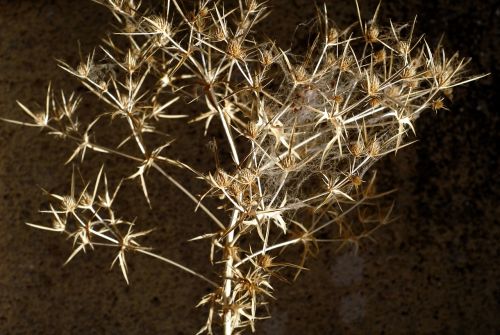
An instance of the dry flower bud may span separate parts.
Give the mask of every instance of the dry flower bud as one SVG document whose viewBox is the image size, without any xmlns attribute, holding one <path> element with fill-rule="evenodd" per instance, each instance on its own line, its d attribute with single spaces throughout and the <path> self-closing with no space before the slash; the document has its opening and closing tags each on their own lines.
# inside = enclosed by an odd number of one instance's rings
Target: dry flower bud
<svg viewBox="0 0 500 335">
<path fill-rule="evenodd" d="M 385 48 L 383 48 L 378 51 L 374 53 L 374 57 L 373 59 L 375 64 L 377 64 L 383 62 L 386 58 L 386 52 Z"/>
<path fill-rule="evenodd" d="M 105 81 L 102 80 L 98 82 L 99 89 L 103 92 L 106 92 L 108 89 L 108 83 Z"/>
<path fill-rule="evenodd" d="M 380 81 L 376 75 L 374 74 L 370 74 L 366 73 L 366 79 L 364 85 L 364 87 L 368 95 L 372 97 L 377 95 L 379 93 L 380 85 Z"/>
<path fill-rule="evenodd" d="M 367 43 L 373 43 L 378 41 L 379 31 L 378 27 L 374 24 L 370 24 L 372 25 L 369 25 L 365 33 L 365 39 Z"/>
<path fill-rule="evenodd" d="M 74 197 L 67 195 L 68 196 L 63 196 L 61 202 L 61 209 L 66 212 L 74 212 L 77 207 L 78 207 L 78 203 L 76 201 Z"/>
<path fill-rule="evenodd" d="M 340 105 L 344 100 L 343 96 L 339 94 L 335 95 L 333 95 L 330 99 L 331 102 L 336 106 Z"/>
<path fill-rule="evenodd" d="M 135 72 L 137 68 L 138 64 L 137 63 L 137 56 L 130 48 L 125 57 L 124 64 L 126 69 L 131 73 Z"/>
<path fill-rule="evenodd" d="M 359 187 L 362 183 L 363 182 L 362 178 L 358 175 L 354 175 L 350 176 L 350 179 L 352 183 L 355 187 Z"/>
<path fill-rule="evenodd" d="M 248 168 L 245 168 L 239 171 L 239 175 L 241 183 L 248 185 L 252 184 L 255 179 L 255 173 Z"/>
<path fill-rule="evenodd" d="M 328 32 L 327 39 L 327 43 L 330 44 L 336 43 L 338 39 L 339 35 L 337 28 L 331 27 Z"/>
<path fill-rule="evenodd" d="M 298 83 L 306 81 L 308 77 L 307 72 L 304 66 L 303 65 L 299 65 L 294 69 L 293 74 L 296 82 Z"/>
<path fill-rule="evenodd" d="M 80 200 L 80 206 L 85 207 L 90 207 L 93 205 L 93 201 L 92 197 L 88 192 L 84 192 Z"/>
<path fill-rule="evenodd" d="M 274 58 L 272 52 L 268 50 L 264 50 L 261 55 L 260 61 L 262 65 L 266 66 L 270 66 L 274 62 Z"/>
<path fill-rule="evenodd" d="M 258 4 L 257 0 L 246 0 L 246 6 L 248 10 L 248 11 L 252 12 L 256 10 L 258 6 Z"/>
<path fill-rule="evenodd" d="M 281 160 L 281 164 L 283 168 L 283 170 L 292 170 L 295 164 L 295 157 L 291 155 L 287 155 Z"/>
<path fill-rule="evenodd" d="M 345 72 L 347 72 L 350 68 L 353 62 L 353 60 L 351 56 L 342 56 L 339 60 L 339 67 L 340 71 Z"/>
<path fill-rule="evenodd" d="M 241 59 L 245 58 L 246 54 L 242 47 L 241 43 L 239 41 L 235 40 L 231 40 L 228 44 L 226 52 L 232 57 L 236 59 Z"/>
<path fill-rule="evenodd" d="M 160 16 L 153 16 L 151 17 L 146 19 L 149 24 L 149 27 L 152 32 L 157 33 L 168 35 L 170 35 L 171 31 L 171 26 L 166 17 Z"/>
<path fill-rule="evenodd" d="M 405 41 L 399 41 L 396 47 L 397 51 L 403 56 L 407 56 L 409 54 L 410 50 L 410 46 L 409 42 Z"/>
<path fill-rule="evenodd" d="M 209 9 L 205 6 L 203 7 L 198 11 L 198 15 L 203 18 L 207 17 L 209 14 Z"/>
<path fill-rule="evenodd" d="M 163 88 L 171 84 L 171 78 L 169 73 L 165 73 L 161 78 L 160 81 L 162 89 Z"/>
<path fill-rule="evenodd" d="M 431 108 L 435 111 L 437 111 L 443 109 L 447 109 L 443 101 L 443 98 L 440 98 L 433 100 L 431 104 Z"/>
<path fill-rule="evenodd" d="M 253 139 L 256 139 L 258 135 L 259 130 L 257 124 L 254 122 L 251 121 L 247 123 L 247 125 L 246 132 L 249 137 Z"/>
<path fill-rule="evenodd" d="M 376 156 L 380 153 L 381 145 L 379 141 L 375 139 L 375 140 L 372 141 L 369 147 L 369 154 L 371 157 L 375 157 Z"/>
<path fill-rule="evenodd" d="M 325 67 L 329 68 L 330 67 L 334 65 L 336 63 L 337 59 L 336 55 L 332 52 L 328 52 L 326 55 L 325 60 Z"/>
<path fill-rule="evenodd" d="M 58 231 L 64 231 L 66 228 L 65 222 L 63 222 L 56 218 L 52 220 L 52 228 Z"/>
<path fill-rule="evenodd" d="M 90 75 L 91 68 L 90 67 L 87 63 L 83 62 L 81 62 L 77 67 L 76 72 L 77 72 L 79 76 L 86 78 Z"/>
<path fill-rule="evenodd" d="M 221 169 L 217 169 L 214 176 L 214 180 L 218 188 L 225 188 L 229 186 L 231 183 L 229 175 L 224 171 Z"/>
<path fill-rule="evenodd" d="M 216 41 L 221 41 L 225 39 L 227 37 L 223 28 L 219 26 L 215 26 L 217 27 L 212 28 L 211 35 L 214 39 Z"/>
<path fill-rule="evenodd" d="M 352 154 L 356 157 L 358 157 L 362 155 L 364 150 L 364 146 L 363 142 L 359 141 L 357 141 L 351 146 L 350 150 Z"/>
</svg>

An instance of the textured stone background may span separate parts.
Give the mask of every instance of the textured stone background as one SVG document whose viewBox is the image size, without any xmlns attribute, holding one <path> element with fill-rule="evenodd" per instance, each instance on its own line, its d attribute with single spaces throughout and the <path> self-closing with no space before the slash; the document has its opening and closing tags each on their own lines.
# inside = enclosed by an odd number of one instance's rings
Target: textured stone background
<svg viewBox="0 0 500 335">
<path fill-rule="evenodd" d="M 500 60 L 499 27 L 500 10 L 495 0 L 475 1 L 407 1 L 385 1 L 380 18 L 407 21 L 419 14 L 418 30 L 434 40 L 444 31 L 447 49 L 461 51 L 461 55 L 473 57 L 471 69 L 477 73 L 492 72 L 491 76 L 457 91 L 451 111 L 435 115 L 429 112 L 416 123 L 419 142 L 377 165 L 385 187 L 401 189 L 396 196 L 399 220 L 377 233 L 378 244 L 365 244 L 357 256 L 349 252 L 335 254 L 335 246 L 324 246 L 320 256 L 309 263 L 310 269 L 292 286 L 282 286 L 277 293 L 278 300 L 270 306 L 274 317 L 258 324 L 257 334 L 496 334 L 500 333 L 499 284 L 499 185 L 498 130 L 499 120 L 496 82 Z M 79 256 L 65 268 L 62 264 L 71 251 L 71 244 L 59 236 L 28 228 L 23 223 L 43 220 L 37 213 L 47 202 L 39 187 L 52 191 L 65 191 L 69 184 L 70 169 L 62 165 L 68 153 L 68 146 L 41 135 L 35 130 L 0 123 L 0 334 L 193 334 L 204 321 L 205 312 L 192 307 L 206 288 L 195 279 L 139 255 L 130 256 L 130 287 L 126 286 L 117 268 L 108 271 L 113 255 L 104 250 Z M 75 83 L 56 67 L 54 58 L 63 59 L 73 64 L 78 60 L 78 39 L 84 51 L 90 51 L 109 27 L 111 15 L 98 5 L 86 0 L 0 1 L 0 117 L 16 118 L 21 115 L 15 99 L 29 103 L 42 102 L 49 79 L 62 88 L 71 88 Z M 153 189 L 155 213 L 140 209 L 140 189 L 131 184 L 122 194 L 122 207 L 150 227 L 159 227 L 146 241 L 164 254 L 208 273 L 206 245 L 183 242 L 206 229 L 208 224 L 203 217 L 192 213 L 192 204 L 166 184 Z M 261 29 L 286 47 L 296 25 L 307 20 L 315 12 L 310 0 L 272 0 L 273 13 Z M 178 141 L 171 154 L 200 166 L 213 166 L 210 158 L 204 159 L 204 147 L 192 142 L 201 136 L 200 128 L 194 127 Z M 327 1 L 329 12 L 342 25 L 355 21 L 355 7 L 351 0 Z M 367 18 L 376 5 L 376 1 L 360 1 Z M 187 177 L 174 172 L 177 178 L 191 186 L 195 192 L 202 190 Z M 173 136 L 181 134 L 173 127 Z"/>
</svg>

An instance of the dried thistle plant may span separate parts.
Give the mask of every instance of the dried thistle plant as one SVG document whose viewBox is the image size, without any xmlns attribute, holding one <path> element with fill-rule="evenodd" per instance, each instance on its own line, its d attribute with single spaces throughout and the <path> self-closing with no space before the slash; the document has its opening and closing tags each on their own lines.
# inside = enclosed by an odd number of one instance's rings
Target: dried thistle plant
<svg viewBox="0 0 500 335">
<path fill-rule="evenodd" d="M 268 14 L 267 4 L 253 0 L 241 0 L 231 9 L 220 1 L 200 0 L 190 4 L 177 0 L 165 0 L 162 5 L 147 7 L 134 0 L 94 0 L 110 9 L 119 24 L 118 31 L 75 66 L 60 61 L 60 67 L 72 75 L 106 107 L 79 111 L 82 98 L 76 94 L 56 93 L 49 84 L 44 110 L 37 111 L 18 103 L 31 120 L 27 122 L 5 120 L 14 123 L 39 128 L 59 139 L 73 141 L 76 145 L 67 162 L 76 165 L 85 160 L 87 152 L 128 159 L 137 169 L 129 175 L 111 177 L 118 186 L 111 190 L 103 166 L 93 183 L 84 183 L 78 193 L 74 170 L 69 195 L 49 194 L 54 202 L 44 211 L 52 217 L 52 226 L 28 224 L 33 227 L 65 234 L 73 240 L 74 250 L 67 263 L 80 252 L 102 246 L 116 248 L 114 264 L 118 264 L 128 284 L 126 253 L 137 252 L 156 258 L 200 278 L 214 289 L 197 304 L 208 309 L 207 322 L 199 332 L 233 334 L 255 329 L 255 321 L 269 316 L 267 306 L 277 283 L 296 277 L 305 269 L 307 257 L 317 254 L 320 243 L 336 243 L 357 248 L 362 239 L 371 239 L 372 233 L 391 220 L 392 205 L 384 209 L 377 200 L 390 192 L 376 193 L 375 174 L 368 172 L 377 160 L 406 146 L 409 132 L 415 132 L 413 124 L 423 111 L 446 109 L 444 102 L 452 97 L 453 88 L 479 78 L 465 76 L 468 61 L 455 54 L 448 58 L 440 44 L 432 49 L 422 36 L 414 36 L 414 23 L 401 25 L 379 22 L 377 9 L 371 20 L 363 21 L 358 7 L 359 22 L 344 29 L 337 27 L 327 16 L 326 7 L 318 12 L 309 32 L 310 44 L 302 56 L 280 49 L 271 41 L 261 39 L 254 29 Z M 140 243 L 140 238 L 150 232 L 135 228 L 141 224 L 119 218 L 111 208 L 122 183 L 137 180 L 149 205 L 148 170 L 157 170 L 169 184 L 181 191 L 212 220 L 217 228 L 192 240 L 207 240 L 210 245 L 209 258 L 220 278 L 211 278 L 177 262 L 154 253 Z M 165 150 L 173 140 L 159 130 L 162 123 L 178 117 L 204 123 L 206 130 L 222 125 L 226 141 L 209 143 L 215 161 L 213 171 L 199 171 L 166 155 Z M 181 169 L 206 183 L 207 193 L 197 197 L 170 175 L 170 169 Z M 181 112 L 186 103 L 195 103 L 203 109 L 197 116 Z M 221 203 L 219 209 L 210 209 L 202 203 L 209 195 Z M 221 161 L 221 152 L 230 154 L 231 161 Z"/>
</svg>

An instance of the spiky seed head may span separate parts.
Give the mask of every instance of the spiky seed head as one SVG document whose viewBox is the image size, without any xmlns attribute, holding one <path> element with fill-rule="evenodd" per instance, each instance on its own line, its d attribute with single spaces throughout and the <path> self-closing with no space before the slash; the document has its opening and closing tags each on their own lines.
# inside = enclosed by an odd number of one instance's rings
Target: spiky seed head
<svg viewBox="0 0 500 335">
<path fill-rule="evenodd" d="M 253 81 L 253 85 L 251 86 L 254 91 L 259 93 L 262 92 L 263 85 L 263 81 L 264 77 L 262 73 L 258 72 L 256 72 L 252 77 Z"/>
<path fill-rule="evenodd" d="M 261 267 L 266 270 L 269 270 L 272 266 L 274 257 L 272 257 L 268 254 L 262 254 L 264 255 L 260 255 L 257 259 L 257 264 Z"/>
<path fill-rule="evenodd" d="M 353 145 L 352 143 L 350 150 L 352 154 L 356 157 L 358 157 L 362 155 L 364 151 L 364 145 L 362 141 L 356 141 Z"/>
<path fill-rule="evenodd" d="M 347 72 L 350 68 L 353 63 L 353 61 L 352 56 L 342 56 L 339 60 L 339 70 L 343 72 Z"/>
<path fill-rule="evenodd" d="M 328 32 L 327 37 L 327 43 L 330 44 L 336 43 L 338 41 L 339 33 L 337 29 L 333 27 L 331 27 Z"/>
<path fill-rule="evenodd" d="M 247 123 L 246 132 L 247 135 L 252 139 L 256 139 L 258 135 L 259 131 L 259 128 L 255 122 L 251 121 Z"/>
<path fill-rule="evenodd" d="M 138 86 L 139 82 L 137 80 L 133 78 L 127 77 L 125 80 L 125 86 L 131 91 L 135 91 L 135 90 Z"/>
<path fill-rule="evenodd" d="M 401 92 L 400 94 L 401 87 L 397 85 L 391 85 L 384 90 L 384 93 L 385 95 L 393 100 L 398 100 L 399 96 L 400 98 Z"/>
<path fill-rule="evenodd" d="M 198 12 L 198 15 L 203 18 L 207 17 L 209 14 L 210 13 L 208 8 L 205 6 L 201 8 L 200 8 Z"/>
<path fill-rule="evenodd" d="M 294 67 L 293 74 L 294 78 L 297 83 L 305 82 L 307 79 L 308 78 L 307 71 L 303 65 L 300 65 L 295 68 Z"/>
<path fill-rule="evenodd" d="M 380 81 L 376 74 L 369 74 L 367 73 L 364 85 L 364 87 L 368 95 L 371 97 L 378 95 L 380 87 Z"/>
<path fill-rule="evenodd" d="M 66 212 L 71 213 L 75 211 L 78 206 L 78 204 L 74 197 L 73 197 L 69 195 L 65 195 L 67 196 L 63 196 L 61 202 L 61 209 Z"/>
<path fill-rule="evenodd" d="M 171 31 L 171 26 L 166 17 L 160 16 L 155 16 L 157 15 L 149 17 L 149 18 L 145 19 L 147 20 L 149 29 L 154 33 L 162 34 L 167 36 L 170 35 Z"/>
<path fill-rule="evenodd" d="M 386 49 L 384 47 L 373 54 L 373 62 L 376 64 L 383 62 L 386 58 L 387 57 L 386 53 Z"/>
<path fill-rule="evenodd" d="M 336 106 L 340 105 L 344 100 L 343 96 L 341 94 L 338 94 L 331 96 L 330 101 Z"/>
<path fill-rule="evenodd" d="M 121 111 L 128 112 L 128 107 L 131 105 L 132 101 L 127 93 L 123 93 L 118 96 L 118 100 L 123 108 L 123 110 Z"/>
<path fill-rule="evenodd" d="M 291 155 L 287 155 L 281 160 L 281 164 L 284 170 L 292 170 L 295 165 L 295 157 Z"/>
<path fill-rule="evenodd" d="M 91 70 L 91 67 L 88 63 L 84 62 L 80 62 L 80 63 L 77 67 L 76 71 L 78 75 L 84 78 L 88 78 L 90 74 Z"/>
<path fill-rule="evenodd" d="M 351 175 L 350 178 L 351 182 L 355 187 L 359 187 L 362 183 L 363 182 L 362 178 L 358 175 L 354 174 L 356 175 Z"/>
<path fill-rule="evenodd" d="M 63 231 L 66 229 L 66 225 L 65 222 L 64 222 L 59 219 L 54 218 L 52 221 L 52 228 L 54 229 L 62 232 Z"/>
<path fill-rule="evenodd" d="M 252 184 L 254 182 L 255 178 L 256 177 L 254 172 L 250 169 L 248 168 L 244 168 L 239 171 L 239 175 L 241 183 L 248 185 Z"/>
<path fill-rule="evenodd" d="M 233 58 L 242 60 L 241 59 L 245 58 L 246 54 L 240 42 L 234 39 L 229 41 L 226 52 Z"/>
<path fill-rule="evenodd" d="M 237 261 L 241 260 L 239 256 L 240 252 L 240 248 L 237 246 L 231 246 L 227 245 L 225 246 L 224 247 L 224 253 L 226 256 L 229 255 L 235 260 Z"/>
<path fill-rule="evenodd" d="M 221 41 L 225 39 L 226 38 L 226 34 L 223 28 L 219 26 L 217 26 L 213 28 L 210 34 L 214 39 L 216 41 Z"/>
<path fill-rule="evenodd" d="M 93 205 L 93 201 L 92 197 L 88 192 L 84 192 L 81 197 L 80 200 L 80 206 L 81 206 L 85 208 L 91 207 Z"/>
<path fill-rule="evenodd" d="M 337 58 L 335 54 L 332 52 L 327 52 L 325 58 L 324 64 L 325 68 L 329 68 L 333 66 L 337 62 Z"/>
<path fill-rule="evenodd" d="M 452 75 L 454 71 L 453 67 L 451 66 L 443 66 L 439 64 L 434 66 L 433 71 L 435 77 L 439 86 L 446 86 L 450 84 L 452 79 Z"/>
<path fill-rule="evenodd" d="M 201 32 L 200 33 L 204 31 L 206 27 L 207 20 L 206 20 L 205 16 L 198 15 L 196 18 L 195 23 L 194 21 L 197 32 Z"/>
<path fill-rule="evenodd" d="M 124 32 L 127 33 L 131 34 L 136 32 L 138 28 L 138 25 L 136 23 L 129 21 L 127 21 L 123 29 Z"/>
<path fill-rule="evenodd" d="M 261 64 L 267 67 L 268 66 L 272 65 L 274 62 L 274 58 L 272 52 L 269 50 L 264 50 L 261 55 L 260 60 Z"/>
<path fill-rule="evenodd" d="M 227 173 L 223 170 L 219 168 L 220 169 L 217 169 L 214 175 L 214 180 L 216 184 L 219 188 L 227 188 L 231 183 L 230 179 Z"/>
<path fill-rule="evenodd" d="M 381 98 L 380 98 L 377 96 L 372 96 L 369 100 L 369 105 L 373 108 L 374 108 L 380 105 L 382 102 Z"/>
<path fill-rule="evenodd" d="M 323 175 L 323 181 L 325 186 L 328 191 L 331 191 L 336 190 L 336 180 L 335 180 L 329 176 L 325 175 Z"/>
<path fill-rule="evenodd" d="M 409 79 L 413 78 L 416 74 L 416 69 L 411 63 L 403 69 L 401 73 L 401 77 L 404 79 Z"/>
<path fill-rule="evenodd" d="M 138 65 L 138 61 L 136 53 L 129 49 L 125 56 L 124 63 L 125 68 L 131 73 L 135 72 L 137 69 Z"/>
<path fill-rule="evenodd" d="M 43 127 L 47 126 L 49 121 L 46 113 L 42 112 L 37 112 L 39 113 L 34 113 L 34 120 L 35 124 L 41 127 Z"/>
<path fill-rule="evenodd" d="M 378 37 L 380 32 L 379 29 L 376 24 L 370 24 L 366 30 L 365 35 L 365 41 L 368 43 L 374 43 L 378 41 Z"/>
<path fill-rule="evenodd" d="M 108 90 L 109 86 L 107 82 L 103 80 L 101 80 L 98 82 L 98 86 L 102 93 L 103 92 L 109 91 Z"/>
<path fill-rule="evenodd" d="M 258 4 L 257 0 L 246 0 L 246 6 L 248 10 L 248 11 L 253 12 L 258 8 Z"/>
<path fill-rule="evenodd" d="M 190 11 L 186 13 L 186 17 L 189 22 L 194 23 L 196 19 L 197 16 L 195 11 Z"/>
<path fill-rule="evenodd" d="M 375 157 L 376 156 L 380 153 L 381 147 L 379 140 L 375 139 L 370 143 L 369 147 L 369 151 L 368 152 L 371 157 Z"/>
<path fill-rule="evenodd" d="M 437 111 L 443 109 L 447 109 L 443 101 L 443 98 L 440 98 L 433 100 L 431 104 L 431 108 L 435 111 Z"/>
<path fill-rule="evenodd" d="M 236 181 L 234 181 L 230 183 L 231 184 L 227 187 L 229 191 L 235 198 L 240 198 L 243 194 L 245 190 L 245 186 L 247 185 L 244 185 Z"/>
<path fill-rule="evenodd" d="M 401 56 L 405 56 L 409 55 L 411 47 L 408 41 L 404 41 L 403 40 L 399 41 L 396 47 L 396 49 Z"/>
<path fill-rule="evenodd" d="M 136 12 L 137 12 L 138 6 L 135 2 L 134 0 L 123 1 L 115 1 L 117 0 L 111 2 L 118 2 L 118 4 L 114 6 L 118 6 L 121 10 L 122 11 L 131 16 L 135 16 Z M 120 10 L 117 11 L 120 12 Z"/>
</svg>

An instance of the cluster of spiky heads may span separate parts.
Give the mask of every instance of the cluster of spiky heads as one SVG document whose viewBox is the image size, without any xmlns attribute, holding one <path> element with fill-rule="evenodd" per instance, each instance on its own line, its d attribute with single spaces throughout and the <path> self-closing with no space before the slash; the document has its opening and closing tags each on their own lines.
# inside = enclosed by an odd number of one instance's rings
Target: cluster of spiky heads
<svg viewBox="0 0 500 335">
<path fill-rule="evenodd" d="M 382 210 L 376 200 L 387 193 L 376 194 L 374 184 L 375 173 L 368 177 L 367 171 L 378 159 L 403 147 L 415 120 L 426 109 L 444 109 L 444 98 L 450 98 L 454 87 L 475 79 L 463 77 L 466 61 L 455 55 L 447 59 L 440 45 L 433 51 L 422 37 L 414 37 L 414 24 L 379 24 L 376 11 L 371 20 L 340 29 L 328 19 L 326 10 L 319 10 L 310 32 L 310 43 L 303 57 L 278 48 L 272 41 L 261 41 L 254 28 L 268 13 L 265 4 L 253 0 L 239 1 L 234 8 L 227 8 L 220 1 L 201 0 L 188 5 L 178 0 L 165 0 L 161 6 L 142 9 L 138 0 L 94 0 L 109 8 L 121 25 L 118 33 L 74 68 L 61 61 L 61 67 L 74 76 L 107 107 L 105 112 L 77 113 L 81 98 L 73 94 L 56 97 L 49 85 L 45 110 L 37 113 L 20 104 L 33 121 L 29 123 L 10 121 L 48 130 L 51 134 L 76 142 L 77 146 L 67 162 L 84 158 L 87 150 L 123 157 L 136 163 L 137 171 L 125 179 L 138 179 L 149 204 L 146 173 L 153 168 L 193 200 L 217 226 L 215 230 L 194 239 L 208 239 L 211 244 L 210 261 L 220 267 L 220 283 L 142 247 L 135 239 L 148 232 L 133 233 L 134 223 L 116 219 L 111 207 L 118 189 L 110 195 L 102 168 L 91 195 L 86 184 L 80 196 L 75 195 L 74 174 L 70 196 L 51 195 L 59 202 L 47 211 L 54 216 L 54 227 L 36 227 L 66 233 L 74 239 L 75 250 L 68 261 L 80 251 L 100 245 L 118 247 L 117 260 L 128 283 L 125 252 L 136 251 L 156 257 L 199 277 L 214 286 L 214 291 L 202 298 L 200 305 L 208 305 L 209 317 L 201 332 L 213 333 L 214 324 L 221 325 L 227 335 L 254 327 L 255 320 L 266 316 L 266 302 L 272 296 L 274 279 L 285 281 L 290 268 L 298 275 L 304 268 L 307 257 L 316 253 L 320 242 L 336 242 L 355 246 L 388 221 L 392 207 Z M 163 151 L 172 141 L 160 131 L 162 120 L 191 116 L 179 112 L 184 101 L 201 103 L 206 110 L 193 119 L 205 122 L 206 129 L 214 126 L 214 119 L 219 120 L 226 138 L 221 150 L 231 155 L 232 162 L 219 162 L 221 143 L 211 142 L 210 147 L 215 158 L 215 170 L 200 172 L 165 155 Z M 166 171 L 171 168 L 182 168 L 207 182 L 208 191 L 200 197 L 193 195 Z M 222 203 L 219 213 L 201 204 L 205 196 L 216 196 Z M 102 130 L 122 136 L 118 143 L 111 143 Z M 301 247 L 298 261 L 291 260 L 295 252 L 285 253 L 294 246 Z M 103 179 L 105 193 L 97 195 Z"/>
</svg>

